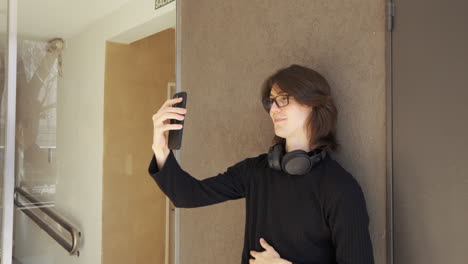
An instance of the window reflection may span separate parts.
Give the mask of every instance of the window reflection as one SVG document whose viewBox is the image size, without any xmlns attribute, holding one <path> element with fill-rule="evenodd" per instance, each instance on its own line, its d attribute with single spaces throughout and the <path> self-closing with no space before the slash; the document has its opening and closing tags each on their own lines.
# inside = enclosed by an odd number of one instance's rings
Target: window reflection
<svg viewBox="0 0 468 264">
<path fill-rule="evenodd" d="M 45 203 L 53 201 L 57 182 L 55 152 L 56 154 L 56 104 L 58 80 L 61 72 L 61 44 L 56 45 L 59 40 L 55 39 L 51 41 L 31 40 L 24 39 L 18 41 L 17 93 L 16 132 L 16 183 Z"/>
</svg>

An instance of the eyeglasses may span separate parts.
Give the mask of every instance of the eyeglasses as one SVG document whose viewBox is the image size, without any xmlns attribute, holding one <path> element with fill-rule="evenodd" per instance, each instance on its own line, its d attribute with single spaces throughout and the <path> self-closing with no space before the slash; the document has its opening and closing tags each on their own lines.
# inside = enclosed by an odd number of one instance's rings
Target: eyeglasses
<svg viewBox="0 0 468 264">
<path fill-rule="evenodd" d="M 263 106 L 267 112 L 269 112 L 273 104 L 274 101 L 278 107 L 283 107 L 288 105 L 289 103 L 289 97 L 293 97 L 292 96 L 286 95 L 279 95 L 273 98 L 265 98 L 262 100 Z"/>
</svg>

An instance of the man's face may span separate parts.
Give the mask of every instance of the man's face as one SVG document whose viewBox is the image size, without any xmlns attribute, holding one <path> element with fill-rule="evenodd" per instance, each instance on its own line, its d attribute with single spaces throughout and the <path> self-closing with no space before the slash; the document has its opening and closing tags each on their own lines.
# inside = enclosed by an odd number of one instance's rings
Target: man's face
<svg viewBox="0 0 468 264">
<path fill-rule="evenodd" d="M 312 107 L 301 105 L 292 97 L 289 97 L 289 104 L 283 107 L 278 107 L 275 102 L 272 106 L 269 113 L 274 125 L 275 133 L 278 136 L 283 138 L 300 137 L 304 137 L 304 135 L 307 135 L 307 128 L 305 127 L 305 123 L 312 110 Z M 270 94 L 270 98 L 273 98 L 279 95 L 286 95 L 275 83 L 271 90 Z M 277 98 L 278 101 L 280 98 Z"/>
</svg>

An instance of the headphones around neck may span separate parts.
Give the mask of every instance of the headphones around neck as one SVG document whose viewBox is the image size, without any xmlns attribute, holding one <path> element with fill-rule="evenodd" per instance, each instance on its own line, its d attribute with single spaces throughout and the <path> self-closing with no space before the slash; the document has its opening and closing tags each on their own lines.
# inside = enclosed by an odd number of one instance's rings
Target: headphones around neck
<svg viewBox="0 0 468 264">
<path fill-rule="evenodd" d="M 301 150 L 296 150 L 285 153 L 284 143 L 279 143 L 270 147 L 268 154 L 268 159 L 269 167 L 277 170 L 281 170 L 288 174 L 293 175 L 303 175 L 310 171 L 313 167 L 325 158 L 327 154 L 325 150 L 321 148 L 318 148 L 313 151 L 310 156 L 308 152 Z"/>
</svg>

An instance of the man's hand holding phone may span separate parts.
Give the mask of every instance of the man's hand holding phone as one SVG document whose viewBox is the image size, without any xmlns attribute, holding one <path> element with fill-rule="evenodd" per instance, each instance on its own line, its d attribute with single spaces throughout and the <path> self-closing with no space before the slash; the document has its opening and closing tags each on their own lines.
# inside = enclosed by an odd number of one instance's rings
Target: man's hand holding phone
<svg viewBox="0 0 468 264">
<path fill-rule="evenodd" d="M 182 102 L 183 98 L 181 97 L 176 98 L 168 99 L 161 107 L 152 117 L 153 123 L 153 141 L 152 148 L 155 155 L 158 164 L 158 168 L 162 168 L 170 152 L 168 144 L 169 138 L 169 130 L 179 130 L 183 128 L 183 124 L 172 124 L 170 119 L 183 120 L 185 119 L 185 115 L 187 111 L 185 108 L 177 107 L 173 107 L 173 105 Z"/>
</svg>

